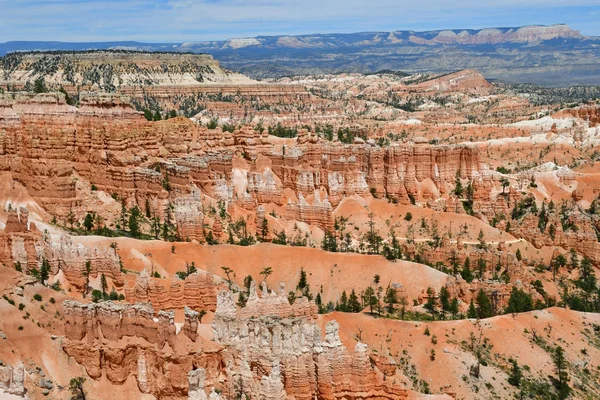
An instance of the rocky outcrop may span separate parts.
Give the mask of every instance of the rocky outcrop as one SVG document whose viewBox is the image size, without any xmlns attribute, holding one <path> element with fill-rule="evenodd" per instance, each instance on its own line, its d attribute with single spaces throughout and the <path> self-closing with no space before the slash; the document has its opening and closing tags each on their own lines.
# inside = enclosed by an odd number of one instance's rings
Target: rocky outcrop
<svg viewBox="0 0 600 400">
<path fill-rule="evenodd" d="M 214 311 L 216 307 L 217 292 L 219 287 L 215 282 L 212 275 L 206 272 L 202 271 L 191 274 L 183 280 L 174 275 L 169 284 L 162 279 L 150 277 L 145 269 L 136 278 L 134 286 L 125 288 L 125 292 L 126 300 L 130 303 L 149 302 L 155 309 L 170 310 L 181 309 L 188 307 L 197 311 Z"/>
<path fill-rule="evenodd" d="M 71 300 L 66 300 L 63 304 L 65 319 L 65 335 L 67 339 L 80 341 L 86 338 L 90 342 L 104 338 L 115 341 L 125 337 L 135 337 L 142 338 L 150 343 L 155 343 L 161 348 L 168 343 L 172 347 L 175 342 L 176 328 L 174 322 L 174 312 L 159 311 L 155 317 L 154 309 L 148 304 L 142 304 L 126 305 L 110 302 L 82 304 Z"/>
<path fill-rule="evenodd" d="M 600 107 L 596 106 L 582 106 L 575 108 L 569 108 L 561 111 L 553 115 L 555 117 L 574 117 L 582 119 L 588 122 L 590 127 L 595 127 L 600 125 Z"/>
<path fill-rule="evenodd" d="M 183 331 L 192 341 L 196 341 L 198 327 L 199 313 L 185 306 L 184 309 L 184 320 Z"/>
<path fill-rule="evenodd" d="M 8 213 L 4 231 L 0 231 L 0 263 L 11 267 L 16 266 L 20 266 L 23 271 L 26 272 L 33 268 L 39 269 L 42 262 L 38 249 L 41 247 L 47 247 L 46 242 L 42 240 L 42 235 L 36 228 L 35 224 L 28 221 L 28 209 L 21 207 L 17 210 L 13 209 L 8 210 Z"/>
<path fill-rule="evenodd" d="M 207 54 L 157 53 L 110 51 L 87 51 L 83 52 L 49 53 L 37 52 L 16 54 L 8 56 L 9 60 L 2 64 L 3 83 L 19 88 L 24 86 L 28 79 L 32 81 L 39 77 L 45 78 L 46 85 L 57 90 L 62 87 L 72 94 L 88 90 L 111 92 L 118 91 L 124 94 L 143 96 L 146 92 L 141 89 L 142 85 L 150 88 L 154 91 L 168 93 L 163 87 L 174 88 L 198 87 L 205 83 L 236 84 L 251 84 L 256 82 L 240 74 L 230 72 L 220 68 L 219 62 Z"/>
<path fill-rule="evenodd" d="M 204 230 L 204 215 L 201 200 L 201 194 L 199 189 L 194 185 L 189 196 L 179 197 L 175 200 L 175 205 L 174 212 L 177 229 L 177 234 L 182 240 L 189 241 L 194 240 L 201 243 L 205 241 Z"/>
<path fill-rule="evenodd" d="M 291 307 L 282 287 L 279 294 L 264 292 L 259 298 L 252 284 L 247 306 L 238 310 L 231 292 L 220 292 L 213 324 L 215 340 L 226 347 L 223 354 L 226 365 L 226 373 L 236 385 L 226 393 L 232 398 L 250 392 L 251 398 L 280 399 L 292 398 L 301 399 L 377 398 L 384 399 L 398 399 L 407 397 L 406 391 L 392 379 L 385 380 L 382 373 L 372 366 L 366 345 L 358 343 L 353 353 L 349 353 L 340 341 L 338 334 L 339 325 L 334 320 L 327 324 L 325 340 L 321 342 L 321 333 L 314 319 L 316 312 L 315 305 L 305 300 L 298 304 L 298 299 Z"/>
<path fill-rule="evenodd" d="M 53 275 L 62 270 L 67 280 L 78 289 L 84 290 L 86 282 L 85 273 L 87 268 L 86 265 L 89 261 L 90 267 L 90 277 L 95 278 L 103 274 L 107 278 L 109 278 L 115 286 L 120 287 L 125 283 L 121 272 L 120 261 L 116 251 L 107 247 L 92 247 L 86 246 L 81 243 L 74 243 L 71 236 L 67 234 L 63 234 L 57 243 L 53 242 L 48 246 L 41 249 L 46 259 L 50 262 Z"/>
<path fill-rule="evenodd" d="M 431 91 L 444 93 L 445 92 L 458 92 L 478 96 L 482 96 L 489 95 L 495 91 L 494 86 L 486 80 L 479 72 L 472 70 L 464 70 L 445 75 L 416 85 L 408 86 L 413 90 Z"/>
<path fill-rule="evenodd" d="M 20 396 L 24 397 L 26 393 L 26 389 L 24 388 L 25 380 L 25 368 L 22 362 L 14 366 L 5 366 L 0 363 L 0 398 L 3 393 L 11 395 Z"/>
<path fill-rule="evenodd" d="M 24 273 L 34 269 L 40 270 L 44 259 L 50 263 L 50 272 L 52 277 L 62 272 L 67 280 L 76 288 L 83 291 L 86 283 L 85 273 L 87 269 L 86 264 L 90 264 L 89 278 L 95 278 L 103 274 L 107 278 L 117 287 L 123 286 L 124 282 L 120 267 L 119 257 L 115 251 L 107 247 L 95 246 L 86 246 L 81 243 L 73 242 L 72 237 L 66 233 L 61 236 L 59 241 L 52 241 L 50 235 L 44 235 L 37 230 L 35 224 L 28 222 L 28 211 L 24 208 L 20 208 L 18 213 L 14 210 L 9 211 L 6 227 L 4 231 L 0 233 L 0 262 L 11 267 L 19 265 Z"/>
<path fill-rule="evenodd" d="M 319 192 L 316 192 L 313 203 L 309 204 L 301 193 L 299 193 L 298 202 L 294 203 L 290 198 L 286 206 L 286 218 L 288 219 L 295 220 L 318 226 L 327 231 L 333 231 L 333 218 L 332 216 L 333 208 L 326 195 L 323 201 L 321 201 Z"/>
</svg>

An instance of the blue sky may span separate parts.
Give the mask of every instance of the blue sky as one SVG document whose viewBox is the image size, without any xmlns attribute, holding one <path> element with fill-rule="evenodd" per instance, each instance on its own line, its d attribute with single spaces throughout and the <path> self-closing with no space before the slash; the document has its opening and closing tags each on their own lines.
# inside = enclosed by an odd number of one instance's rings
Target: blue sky
<svg viewBox="0 0 600 400">
<path fill-rule="evenodd" d="M 524 25 L 565 23 L 587 35 L 600 36 L 600 0 L 512 0 L 496 1 L 474 0 L 455 1 L 445 0 L 226 0 L 0 0 L 0 42 L 15 40 L 100 41 L 129 40 L 157 42 L 173 42 L 211 40 L 264 35 L 346 32 L 403 30 L 428 30 L 452 28 L 472 28 L 518 26 Z"/>
</svg>

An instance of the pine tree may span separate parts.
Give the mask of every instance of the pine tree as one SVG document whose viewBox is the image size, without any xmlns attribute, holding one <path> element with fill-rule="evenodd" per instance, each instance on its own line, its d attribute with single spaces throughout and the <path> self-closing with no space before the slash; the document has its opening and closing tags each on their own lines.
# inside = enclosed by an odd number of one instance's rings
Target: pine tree
<svg viewBox="0 0 600 400">
<path fill-rule="evenodd" d="M 484 239 L 484 234 L 482 229 L 480 229 L 480 231 L 478 235 L 478 243 L 477 247 L 480 249 L 486 249 L 487 247 L 487 245 Z"/>
<path fill-rule="evenodd" d="M 553 276 L 553 280 L 555 280 L 556 276 L 556 274 L 559 270 L 561 267 L 565 267 L 567 263 L 566 257 L 564 255 L 560 254 L 553 259 L 551 263 L 552 265 Z"/>
<path fill-rule="evenodd" d="M 582 289 L 586 292 L 590 293 L 596 290 L 596 277 L 590 259 L 585 256 L 581 263 L 580 270 L 580 276 L 576 283 Z"/>
<path fill-rule="evenodd" d="M 508 313 L 517 313 L 531 311 L 533 308 L 532 296 L 522 290 L 513 286 L 506 311 Z"/>
<path fill-rule="evenodd" d="M 305 271 L 302 266 L 300 272 L 300 276 L 299 281 L 296 288 L 297 290 L 301 290 L 301 291 L 308 285 Z"/>
<path fill-rule="evenodd" d="M 480 289 L 478 293 L 476 298 L 477 306 L 477 314 L 479 319 L 489 318 L 489 317 L 493 316 L 492 304 L 489 298 L 483 290 L 484 289 Z"/>
<path fill-rule="evenodd" d="M 104 274 L 101 274 L 101 288 L 103 296 L 105 297 L 108 286 L 107 287 L 107 282 L 106 278 Z"/>
<path fill-rule="evenodd" d="M 71 379 L 69 383 L 69 390 L 71 393 L 71 400 L 86 400 L 87 394 L 84 388 L 84 383 L 86 382 L 86 378 L 82 377 L 77 377 Z"/>
<path fill-rule="evenodd" d="M 44 285 L 46 280 L 49 278 L 49 275 L 51 267 L 49 261 L 44 257 L 42 260 L 42 264 L 39 275 L 39 280 L 42 285 Z"/>
<path fill-rule="evenodd" d="M 263 281 L 264 282 L 266 286 L 266 281 L 269 275 L 270 276 L 273 272 L 273 271 L 271 267 L 265 267 L 259 274 L 264 276 Z"/>
<path fill-rule="evenodd" d="M 232 281 L 231 276 L 233 275 L 235 278 L 235 273 L 231 268 L 227 267 L 221 267 L 223 271 L 227 277 L 228 287 L 231 292 L 232 286 Z"/>
<path fill-rule="evenodd" d="M 454 194 L 458 197 L 460 198 L 462 195 L 464 190 L 462 185 L 459 171 L 456 172 L 455 185 Z"/>
<path fill-rule="evenodd" d="M 481 258 L 479 258 L 477 263 L 478 269 L 478 275 L 479 279 L 483 279 L 484 274 L 487 268 L 487 265 L 485 259 Z"/>
<path fill-rule="evenodd" d="M 93 229 L 94 223 L 94 217 L 91 213 L 87 213 L 83 224 L 87 231 L 91 231 Z"/>
<path fill-rule="evenodd" d="M 469 307 L 467 314 L 467 317 L 470 319 L 474 319 L 478 317 L 477 311 L 474 304 L 472 299 L 471 299 Z"/>
<path fill-rule="evenodd" d="M 363 295 L 363 302 L 365 305 L 370 307 L 370 313 L 373 314 L 373 306 L 376 304 L 377 300 L 374 289 L 370 286 L 365 289 L 365 291 Z"/>
<path fill-rule="evenodd" d="M 433 319 L 435 319 L 435 310 L 436 306 L 435 291 L 432 287 L 428 287 L 426 291 L 427 296 L 427 300 L 424 306 L 424 308 L 428 310 L 431 314 Z"/>
<path fill-rule="evenodd" d="M 262 219 L 261 228 L 261 233 L 262 241 L 265 241 L 269 233 L 268 221 L 266 217 Z"/>
<path fill-rule="evenodd" d="M 520 387 L 522 376 L 522 372 L 516 360 L 515 360 L 511 358 L 509 361 L 511 364 L 511 372 L 508 379 L 508 383 L 518 388 Z"/>
<path fill-rule="evenodd" d="M 322 302 L 321 294 L 319 293 L 317 293 L 317 295 L 315 298 L 315 304 L 316 304 L 318 308 L 318 312 L 321 314 L 324 313 Z"/>
<path fill-rule="evenodd" d="M 564 351 L 561 346 L 557 346 L 552 356 L 555 367 L 556 374 L 559 376 L 555 383 L 559 394 L 559 399 L 565 399 L 569 396 L 570 390 L 568 383 L 569 379 L 567 369 L 568 364 L 564 355 Z"/>
<path fill-rule="evenodd" d="M 128 224 L 129 230 L 132 236 L 136 238 L 140 236 L 141 232 L 140 231 L 140 225 L 141 213 L 138 207 L 136 205 L 133 209 L 132 207 L 129 217 Z"/>
<path fill-rule="evenodd" d="M 452 319 L 456 319 L 457 316 L 459 311 L 459 303 L 457 298 L 455 296 L 451 301 L 449 310 L 452 315 Z"/>
<path fill-rule="evenodd" d="M 439 298 L 442 311 L 442 319 L 445 319 L 445 313 L 450 310 L 450 294 L 448 290 L 444 285 L 440 290 L 439 294 Z"/>
<path fill-rule="evenodd" d="M 395 306 L 398 302 L 397 294 L 395 289 L 391 286 L 387 288 L 386 294 L 384 298 L 384 302 L 388 305 L 387 308 L 390 313 L 394 313 L 395 311 Z"/>
<path fill-rule="evenodd" d="M 463 269 L 461 273 L 462 278 L 469 283 L 473 282 L 474 277 L 470 268 L 470 260 L 468 257 L 465 259 L 465 263 Z"/>
<path fill-rule="evenodd" d="M 347 295 L 345 290 L 344 289 L 340 298 L 339 305 L 340 311 L 345 312 L 349 311 L 348 310 L 348 300 Z"/>
<path fill-rule="evenodd" d="M 361 311 L 361 305 L 356 294 L 355 290 L 353 289 L 349 297 L 348 302 L 348 308 L 350 312 L 357 313 Z"/>
</svg>

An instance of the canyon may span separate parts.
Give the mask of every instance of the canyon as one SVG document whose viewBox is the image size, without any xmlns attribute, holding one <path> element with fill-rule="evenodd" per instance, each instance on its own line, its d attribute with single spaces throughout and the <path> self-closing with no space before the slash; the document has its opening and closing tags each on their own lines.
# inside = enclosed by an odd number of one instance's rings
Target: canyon
<svg viewBox="0 0 600 400">
<path fill-rule="evenodd" d="M 70 398 L 80 385 L 90 398 L 191 399 L 388 399 L 509 398 L 523 394 L 538 399 L 559 395 L 554 363 L 560 345 L 571 398 L 590 398 L 600 387 L 600 295 L 595 274 L 600 266 L 599 103 L 541 106 L 487 81 L 481 73 L 471 69 L 445 74 L 350 73 L 295 76 L 260 82 L 227 70 L 208 55 L 104 51 L 13 54 L 3 60 L 0 105 L 0 393 L 8 398 Z M 578 35 L 558 26 L 555 32 L 523 29 L 497 32 L 437 33 L 434 42 L 508 41 L 518 43 L 561 37 L 577 39 Z"/>
</svg>

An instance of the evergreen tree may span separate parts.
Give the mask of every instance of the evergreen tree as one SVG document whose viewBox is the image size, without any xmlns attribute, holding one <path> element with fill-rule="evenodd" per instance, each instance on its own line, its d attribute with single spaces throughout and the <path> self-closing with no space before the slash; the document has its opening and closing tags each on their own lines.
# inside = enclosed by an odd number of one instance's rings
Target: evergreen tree
<svg viewBox="0 0 600 400">
<path fill-rule="evenodd" d="M 368 216 L 369 216 L 369 223 L 368 221 L 369 230 L 366 235 L 366 239 L 368 247 L 369 254 L 379 254 L 381 245 L 383 240 L 381 236 L 375 233 L 374 213 L 370 212 Z"/>
<path fill-rule="evenodd" d="M 128 225 L 129 229 L 130 232 L 133 237 L 139 237 L 141 233 L 140 231 L 140 227 L 141 213 L 138 207 L 136 205 L 133 209 L 132 207 L 129 217 Z"/>
<path fill-rule="evenodd" d="M 247 275 L 244 279 L 243 284 L 244 282 L 244 288 L 245 288 L 247 293 L 249 294 L 250 292 L 251 282 L 252 284 L 253 279 L 251 275 Z"/>
<path fill-rule="evenodd" d="M 318 312 L 321 314 L 324 313 L 324 309 L 323 308 L 321 294 L 319 293 L 317 293 L 317 295 L 315 298 L 315 304 L 316 304 L 318 308 Z"/>
<path fill-rule="evenodd" d="M 300 276 L 299 281 L 296 288 L 298 290 L 304 290 L 308 285 L 305 271 L 302 266 L 300 273 Z"/>
<path fill-rule="evenodd" d="M 221 267 L 223 271 L 227 277 L 228 287 L 231 292 L 232 286 L 232 280 L 231 276 L 233 275 L 235 278 L 235 273 L 231 268 L 227 267 Z"/>
<path fill-rule="evenodd" d="M 445 319 L 445 313 L 449 311 L 450 311 L 450 294 L 448 290 L 444 285 L 440 290 L 439 295 L 440 304 L 442 311 L 442 318 Z"/>
<path fill-rule="evenodd" d="M 565 267 L 567 263 L 566 257 L 564 255 L 560 254 L 559 254 L 551 262 L 553 274 L 553 280 L 555 280 L 556 276 L 556 274 L 559 270 L 561 267 Z"/>
<path fill-rule="evenodd" d="M 483 290 L 484 289 L 480 289 L 476 297 L 477 309 L 477 314 L 479 319 L 489 318 L 489 317 L 493 316 L 493 311 L 491 302 L 489 298 Z"/>
<path fill-rule="evenodd" d="M 464 190 L 462 185 L 459 171 L 457 171 L 456 174 L 455 181 L 455 185 L 454 194 L 458 197 L 460 198 L 462 195 Z"/>
<path fill-rule="evenodd" d="M 94 217 L 91 213 L 87 213 L 83 224 L 85 228 L 87 231 L 91 231 L 93 229 L 94 223 Z"/>
<path fill-rule="evenodd" d="M 337 252 L 338 250 L 337 239 L 335 234 L 328 231 L 325 231 L 324 237 L 322 243 L 322 249 L 326 251 L 333 252 Z"/>
<path fill-rule="evenodd" d="M 266 281 L 269 275 L 270 276 L 273 272 L 273 271 L 271 267 L 265 267 L 259 274 L 264 276 L 263 282 L 266 284 Z"/>
<path fill-rule="evenodd" d="M 487 265 L 485 259 L 481 258 L 479 258 L 477 263 L 478 269 L 478 273 L 479 279 L 483 279 L 484 274 L 487 268 Z"/>
<path fill-rule="evenodd" d="M 596 277 L 590 259 L 585 256 L 581 263 L 580 272 L 580 276 L 576 283 L 582 289 L 586 292 L 590 293 L 596 290 Z"/>
<path fill-rule="evenodd" d="M 106 279 L 105 274 L 101 274 L 101 288 L 103 296 L 107 295 L 106 294 L 107 288 L 108 288 L 107 284 L 107 280 Z"/>
<path fill-rule="evenodd" d="M 35 93 L 46 93 L 48 90 L 45 84 L 45 81 L 43 77 L 38 77 L 36 80 L 35 78 L 33 90 Z"/>
<path fill-rule="evenodd" d="M 517 313 L 531 311 L 533 308 L 532 296 L 522 290 L 517 288 L 513 286 L 506 311 L 506 313 Z"/>
<path fill-rule="evenodd" d="M 571 269 L 575 269 L 579 268 L 579 262 L 578 257 L 576 252 L 572 247 L 570 250 L 570 267 Z"/>
<path fill-rule="evenodd" d="M 349 297 L 348 302 L 348 308 L 350 312 L 357 313 L 361 311 L 361 305 L 356 294 L 354 289 L 353 288 Z"/>
<path fill-rule="evenodd" d="M 457 298 L 455 296 L 451 301 L 449 310 L 452 315 L 452 319 L 456 319 L 457 316 L 459 311 L 459 303 Z"/>
<path fill-rule="evenodd" d="M 518 364 L 517 361 L 511 358 L 509 361 L 511 364 L 511 372 L 508 379 L 508 383 L 518 388 L 520 387 L 521 381 L 523 375 L 521 369 Z"/>
<path fill-rule="evenodd" d="M 345 293 L 345 289 L 342 293 L 339 303 L 339 311 L 346 312 L 348 311 L 348 300 L 346 292 Z"/>
<path fill-rule="evenodd" d="M 49 278 L 49 275 L 51 267 L 49 261 L 44 257 L 42 260 L 42 265 L 39 274 L 39 280 L 42 285 L 44 285 L 46 280 Z"/>
<path fill-rule="evenodd" d="M 365 291 L 363 295 L 363 302 L 365 306 L 369 306 L 370 310 L 370 313 L 373 314 L 373 307 L 377 302 L 377 298 L 376 298 L 374 289 L 370 286 L 365 289 Z"/>
<path fill-rule="evenodd" d="M 478 317 L 477 311 L 474 304 L 473 300 L 471 299 L 469 307 L 467 314 L 467 317 L 470 319 L 474 319 Z"/>
<path fill-rule="evenodd" d="M 73 100 L 66 91 L 62 85 L 59 89 L 59 92 L 63 94 L 65 97 L 65 102 L 69 105 L 74 105 L 75 102 Z"/>
<path fill-rule="evenodd" d="M 393 287 L 391 287 L 391 286 L 387 288 L 386 294 L 384 298 L 384 302 L 388 305 L 387 308 L 390 313 L 394 313 L 395 311 L 395 306 L 398 302 L 396 291 Z"/>
<path fill-rule="evenodd" d="M 426 291 L 427 296 L 427 300 L 424 306 L 424 308 L 428 310 L 431 314 L 433 319 L 435 319 L 435 310 L 436 306 L 435 291 L 432 287 L 428 287 Z"/>
<path fill-rule="evenodd" d="M 473 282 L 474 277 L 472 272 L 470 268 L 470 260 L 468 257 L 465 259 L 465 263 L 463 269 L 461 273 L 462 278 L 469 283 Z"/>
<path fill-rule="evenodd" d="M 558 377 L 555 381 L 555 385 L 558 391 L 559 397 L 561 399 L 565 399 L 569 396 L 570 390 L 568 383 L 569 379 L 567 369 L 568 364 L 564 354 L 564 351 L 561 346 L 557 346 L 552 356 L 555 368 L 556 373 Z"/>
<path fill-rule="evenodd" d="M 261 228 L 261 233 L 262 241 L 265 241 L 269 233 L 268 221 L 266 217 L 262 219 Z"/>
<path fill-rule="evenodd" d="M 480 229 L 480 231 L 478 235 L 478 242 L 477 247 L 482 250 L 487 248 L 487 245 L 484 238 L 484 234 L 482 229 Z"/>
<path fill-rule="evenodd" d="M 71 378 L 69 385 L 69 390 L 71 394 L 70 400 L 86 400 L 87 394 L 84 388 L 84 384 L 87 378 L 81 377 Z"/>
</svg>

